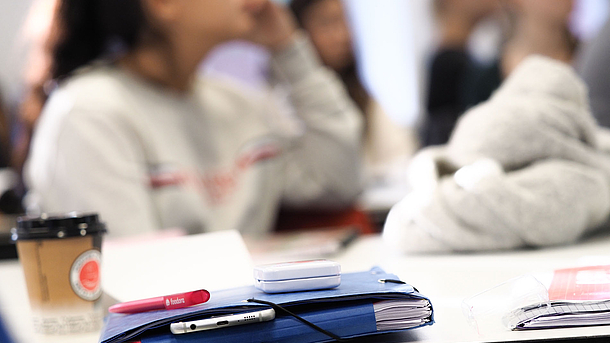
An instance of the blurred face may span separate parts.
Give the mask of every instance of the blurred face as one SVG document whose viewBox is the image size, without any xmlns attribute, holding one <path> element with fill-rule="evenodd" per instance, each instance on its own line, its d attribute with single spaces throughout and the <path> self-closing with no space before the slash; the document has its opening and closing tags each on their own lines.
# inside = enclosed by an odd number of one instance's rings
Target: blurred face
<svg viewBox="0 0 610 343">
<path fill-rule="evenodd" d="M 562 25 L 566 25 L 569 21 L 574 5 L 574 0 L 519 0 L 517 3 L 522 14 L 536 20 L 543 21 L 551 24 Z"/>
<path fill-rule="evenodd" d="M 440 8 L 440 14 L 455 14 L 467 19 L 475 23 L 493 14 L 500 9 L 500 3 L 496 0 L 439 0 Z"/>
<path fill-rule="evenodd" d="M 321 0 L 316 2 L 304 13 L 303 20 L 303 27 L 309 33 L 314 44 L 324 64 L 337 71 L 340 71 L 352 65 L 353 61 L 353 54 L 351 36 L 347 24 L 342 5 L 340 0 Z"/>
<path fill-rule="evenodd" d="M 192 39 L 193 43 L 203 39 L 211 40 L 220 42 L 243 37 L 249 33 L 255 26 L 255 16 L 267 0 L 143 0 L 146 10 L 158 27 L 165 32 L 176 33 L 186 40 Z"/>
</svg>

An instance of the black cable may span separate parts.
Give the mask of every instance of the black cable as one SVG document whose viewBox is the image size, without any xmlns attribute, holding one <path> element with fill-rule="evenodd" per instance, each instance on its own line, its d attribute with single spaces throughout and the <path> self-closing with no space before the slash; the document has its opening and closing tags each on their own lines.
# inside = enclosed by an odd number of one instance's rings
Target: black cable
<svg viewBox="0 0 610 343">
<path fill-rule="evenodd" d="M 384 283 L 389 283 L 402 284 L 406 284 L 406 282 L 400 280 L 390 279 L 380 279 L 379 282 Z"/>
<path fill-rule="evenodd" d="M 308 321 L 294 313 L 277 304 L 267 301 L 252 298 L 247 300 L 248 302 L 257 303 L 270 306 L 275 310 L 279 312 L 283 312 L 295 318 L 303 323 L 319 332 L 324 334 L 330 337 L 339 342 L 346 342 L 346 340 L 324 329 L 323 329 L 316 325 Z"/>
</svg>

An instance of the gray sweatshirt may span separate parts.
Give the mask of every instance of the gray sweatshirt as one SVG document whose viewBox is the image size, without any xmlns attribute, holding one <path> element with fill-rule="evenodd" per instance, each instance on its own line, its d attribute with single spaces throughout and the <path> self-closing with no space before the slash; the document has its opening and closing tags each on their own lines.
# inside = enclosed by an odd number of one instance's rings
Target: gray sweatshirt
<svg viewBox="0 0 610 343">
<path fill-rule="evenodd" d="M 47 212 L 98 211 L 113 236 L 148 233 L 167 228 L 182 228 L 192 233 L 229 229 L 258 234 L 271 228 L 279 205 L 328 207 L 350 204 L 360 192 L 360 140 L 362 133 L 361 115 L 350 100 L 337 77 L 321 65 L 307 38 L 301 36 L 289 47 L 274 56 L 271 71 L 286 81 L 301 130 L 291 130 L 270 92 L 258 93 L 221 79 L 202 79 L 195 82 L 190 92 L 181 94 L 159 88 L 122 69 L 107 63 L 94 65 L 67 80 L 51 95 L 36 129 L 25 174 L 30 192 L 27 205 L 30 209 Z"/>
<path fill-rule="evenodd" d="M 570 66 L 547 58 L 530 56 L 512 74 L 488 101 L 468 111 L 459 121 L 448 144 L 423 150 L 414 159 L 409 171 L 414 191 L 392 208 L 385 225 L 384 238 L 388 244 L 404 252 L 432 252 L 489 250 L 559 245 L 572 243 L 606 223 L 610 212 L 610 155 L 608 151 L 608 134 L 596 125 L 590 111 L 586 87 Z"/>
</svg>

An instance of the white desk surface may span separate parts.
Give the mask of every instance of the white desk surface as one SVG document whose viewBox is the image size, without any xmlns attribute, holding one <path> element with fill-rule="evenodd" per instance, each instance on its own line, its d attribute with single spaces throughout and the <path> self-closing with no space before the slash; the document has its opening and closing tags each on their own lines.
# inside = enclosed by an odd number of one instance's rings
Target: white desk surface
<svg viewBox="0 0 610 343">
<path fill-rule="evenodd" d="M 580 265 L 584 258 L 595 257 L 608 263 L 610 256 L 610 236 L 604 236 L 569 247 L 511 252 L 478 254 L 464 254 L 392 256 L 386 251 L 379 237 L 370 237 L 359 240 L 344 253 L 335 259 L 341 263 L 343 272 L 359 271 L 378 265 L 388 272 L 396 274 L 404 281 L 410 283 L 431 299 L 435 312 L 435 325 L 413 330 L 407 339 L 424 342 L 492 342 L 515 341 L 575 337 L 610 336 L 610 326 L 513 332 L 508 330 L 481 335 L 467 323 L 466 317 L 462 314 L 461 303 L 465 299 L 515 277 L 531 273 L 549 272 L 555 269 Z"/>
<path fill-rule="evenodd" d="M 610 336 L 610 326 L 514 332 L 502 331 L 484 336 L 478 334 L 467 322 L 461 311 L 462 300 L 514 277 L 529 273 L 544 272 L 559 268 L 576 266 L 582 263 L 582 258 L 591 257 L 610 258 L 610 236 L 599 237 L 570 247 L 499 253 L 448 255 L 408 256 L 393 256 L 386 251 L 379 236 L 366 236 L 332 259 L 341 263 L 344 272 L 362 271 L 378 265 L 388 271 L 396 274 L 403 280 L 412 284 L 431 299 L 435 310 L 436 325 L 413 330 L 402 335 L 391 335 L 384 338 L 389 341 L 448 342 L 489 342 L 531 340 L 556 338 Z M 31 332 L 29 306 L 21 266 L 15 261 L 0 262 L 0 311 L 14 335 L 18 343 L 53 342 L 77 342 L 81 343 L 97 342 L 98 335 L 94 334 L 74 337 L 65 337 L 46 339 L 35 335 Z M 380 341 L 380 337 L 376 337 L 373 341 Z M 254 256 L 255 262 L 261 258 Z"/>
</svg>

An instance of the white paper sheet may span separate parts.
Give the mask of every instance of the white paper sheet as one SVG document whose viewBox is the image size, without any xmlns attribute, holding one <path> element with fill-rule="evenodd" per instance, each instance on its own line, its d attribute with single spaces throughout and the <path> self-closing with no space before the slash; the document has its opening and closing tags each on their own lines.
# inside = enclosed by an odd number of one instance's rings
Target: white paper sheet
<svg viewBox="0 0 610 343">
<path fill-rule="evenodd" d="M 154 239 L 148 237 L 140 241 L 110 241 L 104 243 L 102 251 L 102 285 L 105 292 L 120 302 L 191 291 L 199 289 L 215 290 L 253 284 L 253 263 L 240 234 L 236 231 L 223 231 L 197 235 L 174 237 L 161 236 Z"/>
</svg>

